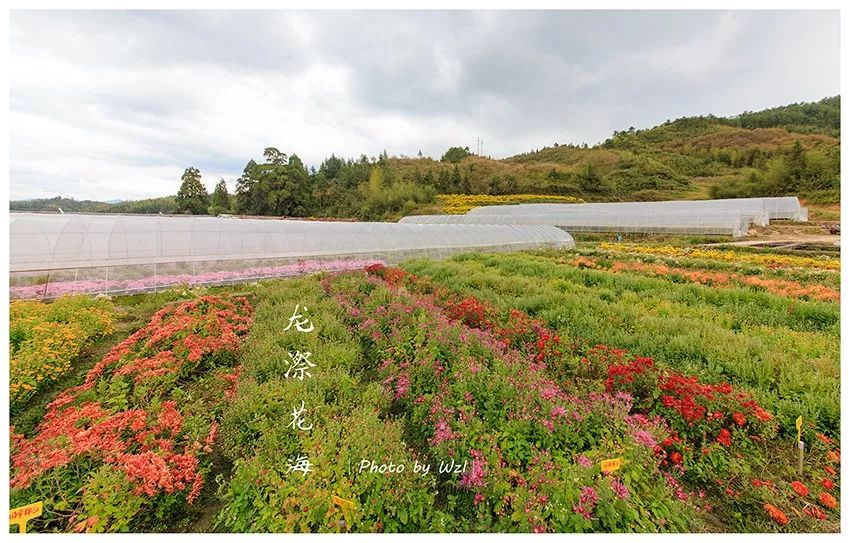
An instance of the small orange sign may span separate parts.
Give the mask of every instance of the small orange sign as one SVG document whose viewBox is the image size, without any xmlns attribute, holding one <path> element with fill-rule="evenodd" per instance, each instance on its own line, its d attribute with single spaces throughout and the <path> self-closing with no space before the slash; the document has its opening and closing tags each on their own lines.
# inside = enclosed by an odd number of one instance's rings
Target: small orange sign
<svg viewBox="0 0 850 543">
<path fill-rule="evenodd" d="M 344 517 L 349 530 L 350 530 L 351 526 L 351 510 L 356 509 L 355 504 L 353 501 L 341 498 L 335 495 L 332 495 L 332 503 L 340 507 L 342 510 Z"/>
<path fill-rule="evenodd" d="M 41 515 L 43 511 L 43 500 L 35 503 L 9 510 L 9 524 L 18 524 L 20 533 L 26 533 L 26 525 L 28 521 Z"/>
<path fill-rule="evenodd" d="M 610 473 L 617 470 L 621 467 L 623 462 L 622 458 L 616 458 L 612 459 L 604 460 L 601 463 L 601 471 L 604 473 Z"/>
</svg>

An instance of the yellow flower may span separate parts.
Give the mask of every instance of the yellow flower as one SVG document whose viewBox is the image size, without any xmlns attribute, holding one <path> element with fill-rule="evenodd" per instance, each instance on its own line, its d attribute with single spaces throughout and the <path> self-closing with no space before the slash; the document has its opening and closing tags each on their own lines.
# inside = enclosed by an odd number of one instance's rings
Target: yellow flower
<svg viewBox="0 0 850 543">
<path fill-rule="evenodd" d="M 572 196 L 535 194 L 486 195 L 486 194 L 469 195 L 465 194 L 443 194 L 437 196 L 437 201 L 441 204 L 444 214 L 464 214 L 474 207 L 489 205 L 550 202 L 567 203 L 579 203 L 584 201 Z"/>
</svg>

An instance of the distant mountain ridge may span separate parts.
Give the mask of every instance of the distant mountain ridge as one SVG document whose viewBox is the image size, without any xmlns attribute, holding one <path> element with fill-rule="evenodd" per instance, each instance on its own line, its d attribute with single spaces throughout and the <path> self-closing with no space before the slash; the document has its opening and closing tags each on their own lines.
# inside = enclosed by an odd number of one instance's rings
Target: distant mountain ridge
<svg viewBox="0 0 850 543">
<path fill-rule="evenodd" d="M 701 116 L 679 118 L 650 128 L 618 131 L 599 145 L 556 144 L 498 160 L 470 154 L 467 149 L 454 148 L 441 159 L 386 156 L 343 160 L 332 155 L 308 175 L 311 200 L 302 206 L 308 215 L 386 219 L 416 210 L 440 212 L 434 205 L 433 194 L 545 194 L 574 196 L 589 201 L 647 200 L 763 196 L 795 194 L 819 203 L 839 202 L 840 164 L 840 95 L 813 102 L 802 102 L 729 117 Z M 133 201 L 103 202 L 57 198 L 11 201 L 9 209 L 21 211 L 56 210 L 86 212 L 167 213 L 180 212 L 174 196 Z"/>
</svg>

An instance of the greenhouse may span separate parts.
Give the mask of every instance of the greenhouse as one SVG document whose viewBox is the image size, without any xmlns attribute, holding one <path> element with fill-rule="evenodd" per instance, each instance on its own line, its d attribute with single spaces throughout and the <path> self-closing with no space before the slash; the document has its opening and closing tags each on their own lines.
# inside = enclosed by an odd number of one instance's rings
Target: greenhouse
<svg viewBox="0 0 850 543">
<path fill-rule="evenodd" d="M 724 214 L 753 216 L 755 224 L 759 223 L 758 216 L 764 215 L 768 221 L 774 219 L 804 221 L 808 221 L 808 210 L 800 205 L 797 197 L 767 197 L 759 198 L 640 202 L 591 203 L 577 204 L 526 204 L 487 206 L 477 207 L 469 211 L 468 215 L 522 215 L 542 213 L 589 213 L 612 214 L 645 214 L 654 217 L 661 213 L 720 215 Z"/>
<path fill-rule="evenodd" d="M 393 263 L 412 257 L 442 258 L 462 251 L 498 252 L 542 248 L 571 248 L 575 244 L 569 233 L 550 225 L 436 225 L 199 217 L 11 213 L 10 218 L 10 291 L 13 298 L 49 298 L 68 293 L 124 293 L 154 290 L 176 284 L 222 284 L 323 271 L 354 269 L 376 262 Z"/>
<path fill-rule="evenodd" d="M 673 213 L 656 215 L 617 213 L 554 213 L 488 215 L 484 214 L 450 215 L 428 215 L 408 216 L 401 219 L 400 223 L 413 224 L 514 225 L 553 225 L 572 232 L 610 232 L 660 234 L 689 234 L 726 235 L 734 237 L 745 237 L 755 218 L 760 220 L 756 223 L 761 225 L 763 216 L 759 215 L 737 214 Z"/>
</svg>

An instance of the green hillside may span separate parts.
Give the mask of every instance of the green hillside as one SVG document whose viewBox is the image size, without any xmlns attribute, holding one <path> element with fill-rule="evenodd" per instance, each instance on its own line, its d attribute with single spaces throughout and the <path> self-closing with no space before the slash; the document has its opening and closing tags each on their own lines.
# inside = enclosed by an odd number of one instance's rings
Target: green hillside
<svg viewBox="0 0 850 543">
<path fill-rule="evenodd" d="M 211 201 L 199 181 L 200 172 L 189 167 L 183 179 L 184 194 L 194 195 L 186 199 L 170 197 L 114 204 L 58 199 L 11 202 L 12 210 L 50 209 L 60 205 L 64 210 L 156 213 L 191 212 L 210 209 L 256 215 L 283 215 L 391 220 L 408 213 L 442 212 L 437 194 L 497 195 L 538 195 L 568 196 L 590 201 L 613 201 L 798 195 L 809 203 L 834 204 L 839 202 L 840 166 L 840 96 L 809 103 L 798 103 L 730 117 L 703 116 L 679 118 L 648 129 L 629 128 L 592 147 L 557 144 L 499 160 L 472 155 L 467 148 L 451 147 L 440 160 L 429 158 L 390 157 L 385 152 L 376 158 L 343 159 L 331 154 L 318 168 L 307 169 L 298 157 L 268 147 L 260 164 L 251 158 L 237 184 L 237 194 L 229 195 L 221 183 Z"/>
</svg>

